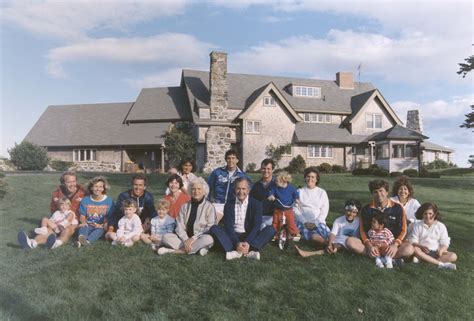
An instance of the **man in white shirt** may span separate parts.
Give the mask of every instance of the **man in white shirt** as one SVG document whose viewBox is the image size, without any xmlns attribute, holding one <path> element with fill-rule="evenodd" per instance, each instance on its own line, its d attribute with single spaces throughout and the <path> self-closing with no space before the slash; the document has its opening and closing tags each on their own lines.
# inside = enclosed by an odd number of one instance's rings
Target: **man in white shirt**
<svg viewBox="0 0 474 321">
<path fill-rule="evenodd" d="M 249 197 L 250 183 L 246 177 L 240 177 L 235 180 L 235 199 L 227 202 L 224 208 L 224 227 L 214 225 L 210 230 L 210 234 L 221 244 L 225 251 L 227 260 L 237 259 L 243 256 L 252 259 L 260 260 L 260 249 L 272 239 L 276 232 L 272 226 L 267 226 L 261 232 L 260 229 L 262 218 L 262 204 L 258 201 Z"/>
</svg>

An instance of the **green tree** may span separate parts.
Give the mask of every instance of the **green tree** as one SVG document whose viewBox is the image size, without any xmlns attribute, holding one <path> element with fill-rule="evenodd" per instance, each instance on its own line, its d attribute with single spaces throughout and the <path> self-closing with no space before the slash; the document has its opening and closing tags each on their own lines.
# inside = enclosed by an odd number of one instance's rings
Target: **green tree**
<svg viewBox="0 0 474 321">
<path fill-rule="evenodd" d="M 465 118 L 464 122 L 460 127 L 469 129 L 474 127 L 474 105 L 471 105 L 471 112 L 467 114 L 465 114 L 466 120 Z"/>
<path fill-rule="evenodd" d="M 287 143 L 289 144 L 281 145 L 277 147 L 272 144 L 266 146 L 266 150 L 265 152 L 266 156 L 267 156 L 275 161 L 276 167 L 278 167 L 278 163 L 281 159 L 284 154 L 288 154 L 291 153 L 291 144 Z"/>
<path fill-rule="evenodd" d="M 474 168 L 474 155 L 470 155 L 468 161 L 471 165 L 471 168 Z"/>
<path fill-rule="evenodd" d="M 8 150 L 10 157 L 11 162 L 20 170 L 43 170 L 47 166 L 48 162 L 47 152 L 45 148 L 42 147 L 27 141 L 23 141 L 23 142 L 19 144 L 15 144 L 13 148 Z"/>
<path fill-rule="evenodd" d="M 195 159 L 195 148 L 196 150 L 194 139 L 192 134 L 187 123 L 178 123 L 162 136 L 165 138 L 165 151 L 167 155 L 170 167 L 177 167 L 182 159 L 187 158 Z"/>
<path fill-rule="evenodd" d="M 467 74 L 468 73 L 474 69 L 474 55 L 471 56 L 465 59 L 466 63 L 459 63 L 460 68 L 459 71 L 456 72 L 461 75 L 462 73 L 462 77 L 465 78 Z"/>
</svg>

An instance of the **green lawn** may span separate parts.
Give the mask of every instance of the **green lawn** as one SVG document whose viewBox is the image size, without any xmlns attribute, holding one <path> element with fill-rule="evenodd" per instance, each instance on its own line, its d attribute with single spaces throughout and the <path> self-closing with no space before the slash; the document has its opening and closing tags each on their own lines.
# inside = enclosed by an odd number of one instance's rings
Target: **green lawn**
<svg viewBox="0 0 474 321">
<path fill-rule="evenodd" d="M 442 271 L 433 266 L 411 263 L 393 270 L 380 270 L 367 258 L 346 254 L 305 259 L 298 257 L 292 248 L 282 253 L 272 243 L 262 250 L 262 260 L 257 262 L 243 259 L 226 263 L 223 253 L 212 250 L 208 256 L 157 256 L 147 247 L 141 244 L 132 248 L 119 248 L 102 241 L 90 247 L 77 249 L 68 244 L 52 252 L 42 248 L 34 250 L 21 250 L 15 242 L 19 228 L 31 232 L 48 212 L 51 191 L 57 186 L 59 173 L 39 174 L 7 174 L 0 183 L 0 320 L 164 320 L 171 319 L 194 320 L 265 320 L 270 319 L 293 320 L 309 319 L 334 320 L 364 319 L 369 320 L 397 319 L 404 320 L 474 320 L 474 220 L 472 212 L 474 205 L 474 177 L 443 177 L 439 179 L 412 179 L 418 201 L 434 201 L 439 205 L 452 240 L 450 249 L 459 255 L 458 271 Z M 357 198 L 366 203 L 370 197 L 367 184 L 371 177 L 355 177 L 344 174 L 322 175 L 321 187 L 327 190 L 331 204 L 329 223 L 341 214 L 344 201 L 349 198 Z M 120 174 L 106 174 L 112 186 L 109 195 L 115 197 L 129 185 L 130 175 Z M 163 195 L 165 177 L 152 175 L 147 189 L 157 198 Z M 89 173 L 79 175 L 79 181 L 84 183 L 94 175 Z M 302 178 L 297 178 L 294 185 L 302 185 Z M 309 244 L 301 244 L 308 250 Z"/>
</svg>

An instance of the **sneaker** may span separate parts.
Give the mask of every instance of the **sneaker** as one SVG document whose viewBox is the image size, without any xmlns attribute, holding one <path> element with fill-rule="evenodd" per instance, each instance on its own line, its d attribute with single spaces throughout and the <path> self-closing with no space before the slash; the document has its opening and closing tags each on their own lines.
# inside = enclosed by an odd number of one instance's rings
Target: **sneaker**
<svg viewBox="0 0 474 321">
<path fill-rule="evenodd" d="M 420 262 L 418 258 L 414 256 L 413 257 L 413 263 L 418 264 Z"/>
<path fill-rule="evenodd" d="M 242 254 L 236 251 L 229 251 L 231 252 L 226 252 L 226 260 L 232 260 L 237 259 L 242 257 Z"/>
<path fill-rule="evenodd" d="M 132 247 L 134 243 L 133 242 L 131 239 L 127 239 L 124 243 L 124 246 L 127 247 Z"/>
<path fill-rule="evenodd" d="M 81 244 L 82 245 L 90 245 L 90 242 L 88 241 L 86 236 L 84 235 L 79 235 L 78 240 Z"/>
<path fill-rule="evenodd" d="M 51 248 L 51 249 L 55 249 L 61 246 L 63 243 L 61 240 L 56 240 Z"/>
<path fill-rule="evenodd" d="M 17 235 L 18 242 L 22 248 L 22 249 L 33 248 L 32 243 L 32 241 L 27 235 L 24 231 L 19 231 L 18 236 Z"/>
<path fill-rule="evenodd" d="M 383 261 L 386 267 L 386 268 L 391 269 L 393 268 L 393 261 L 391 257 L 387 256 L 385 256 L 384 258 L 383 256 Z"/>
<path fill-rule="evenodd" d="M 260 260 L 260 252 L 256 251 L 250 251 L 246 256 L 247 258 L 255 260 Z"/>
<path fill-rule="evenodd" d="M 384 268 L 384 265 L 381 258 L 376 258 L 375 263 L 378 268 Z"/>
<path fill-rule="evenodd" d="M 117 240 L 114 240 L 114 242 L 113 240 L 111 244 L 114 246 L 120 245 L 119 244 Z"/>
<path fill-rule="evenodd" d="M 456 265 L 452 263 L 441 263 L 437 266 L 441 269 L 457 270 L 455 269 L 457 269 Z"/>
<path fill-rule="evenodd" d="M 40 228 L 35 228 L 34 231 L 36 234 L 41 235 L 47 235 L 48 233 L 48 231 L 46 227 L 38 227 Z"/>
<path fill-rule="evenodd" d="M 301 234 L 297 234 L 297 235 L 293 237 L 293 241 L 295 242 L 299 242 L 301 238 Z"/>
<path fill-rule="evenodd" d="M 174 250 L 169 248 L 163 247 L 162 247 L 158 249 L 157 253 L 158 255 L 162 255 L 172 253 L 174 253 Z"/>
<path fill-rule="evenodd" d="M 48 239 L 47 237 L 46 245 L 47 249 L 52 249 L 55 243 L 57 238 L 56 235 L 57 234 L 52 233 L 54 234 L 49 235 Z"/>
<path fill-rule="evenodd" d="M 402 258 L 398 259 L 393 260 L 393 265 L 401 268 L 405 263 L 404 259 Z"/>
<path fill-rule="evenodd" d="M 74 244 L 76 248 L 80 248 L 82 244 L 78 241 L 77 240 Z"/>
<path fill-rule="evenodd" d="M 151 245 L 152 250 L 155 251 L 157 250 L 157 245 L 153 243 Z"/>
<path fill-rule="evenodd" d="M 204 256 L 208 254 L 209 250 L 207 248 L 203 248 L 199 250 L 199 254 L 202 256 Z"/>
<path fill-rule="evenodd" d="M 388 261 L 386 264 L 386 268 L 391 269 L 393 269 L 393 265 L 392 261 Z"/>
</svg>

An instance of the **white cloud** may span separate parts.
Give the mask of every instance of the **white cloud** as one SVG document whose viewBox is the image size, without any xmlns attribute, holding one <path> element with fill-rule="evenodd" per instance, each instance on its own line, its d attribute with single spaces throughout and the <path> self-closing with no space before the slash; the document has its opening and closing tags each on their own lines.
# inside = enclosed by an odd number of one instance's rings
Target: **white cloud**
<svg viewBox="0 0 474 321">
<path fill-rule="evenodd" d="M 267 23 L 278 23 L 292 21 L 293 19 L 289 17 L 271 16 L 264 16 L 261 20 L 262 22 Z"/>
<path fill-rule="evenodd" d="M 63 65 L 68 62 L 83 60 L 102 60 L 116 62 L 125 62 L 152 63 L 179 66 L 193 65 L 198 60 L 203 57 L 207 57 L 208 53 L 214 46 L 208 43 L 202 42 L 190 35 L 174 33 L 168 33 L 149 37 L 131 38 L 122 39 L 118 38 L 89 39 L 69 45 L 53 49 L 49 53 L 47 57 L 49 61 L 47 69 L 52 76 L 61 77 L 65 76 Z"/>
<path fill-rule="evenodd" d="M 164 87 L 174 86 L 178 86 L 181 78 L 181 74 L 182 70 L 181 68 L 170 68 L 155 74 L 145 76 L 141 78 L 128 78 L 123 80 L 127 83 L 133 88 L 140 90 L 143 88 Z"/>
<path fill-rule="evenodd" d="M 132 25 L 152 20 L 158 17 L 183 14 L 187 0 L 160 1 L 144 0 L 139 1 L 125 0 L 105 0 L 101 1 L 87 0 L 64 1 L 46 0 L 40 1 L 32 0 L 22 1 L 12 1 L 2 7 L 0 18 L 5 23 L 13 23 L 33 33 L 45 35 L 71 41 L 87 37 L 90 32 L 104 29 L 115 30 L 124 30 Z"/>
</svg>

